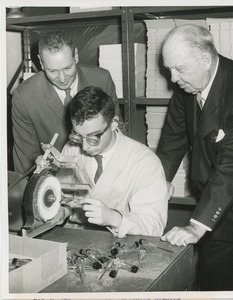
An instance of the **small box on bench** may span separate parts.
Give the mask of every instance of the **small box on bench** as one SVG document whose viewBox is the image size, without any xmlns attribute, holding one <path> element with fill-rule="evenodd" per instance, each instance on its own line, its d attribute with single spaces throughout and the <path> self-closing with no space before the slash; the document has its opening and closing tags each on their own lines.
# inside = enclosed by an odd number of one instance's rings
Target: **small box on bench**
<svg viewBox="0 0 233 300">
<path fill-rule="evenodd" d="M 67 244 L 32 238 L 22 237 L 11 235 L 9 235 L 9 293 L 33 293 L 38 292 L 45 288 L 66 274 L 67 274 Z"/>
</svg>

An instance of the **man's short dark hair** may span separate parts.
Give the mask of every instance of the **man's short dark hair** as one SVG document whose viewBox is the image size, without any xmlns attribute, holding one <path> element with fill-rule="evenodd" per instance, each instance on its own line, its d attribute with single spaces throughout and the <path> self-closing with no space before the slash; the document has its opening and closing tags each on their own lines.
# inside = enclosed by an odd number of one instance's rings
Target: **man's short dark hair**
<svg viewBox="0 0 233 300">
<path fill-rule="evenodd" d="M 64 46 L 68 46 L 72 51 L 73 57 L 75 53 L 75 46 L 73 41 L 69 33 L 61 31 L 50 31 L 41 36 L 38 45 L 38 49 L 40 58 L 43 50 L 47 50 L 53 53 L 57 53 L 57 52 L 61 51 Z"/>
<path fill-rule="evenodd" d="M 87 120 L 89 120 L 96 116 L 99 112 L 103 116 L 105 121 L 109 124 L 115 116 L 115 106 L 113 101 L 111 97 L 100 88 L 92 86 L 88 86 L 77 93 L 71 102 L 70 109 L 70 115 L 72 120 L 76 121 L 76 125 L 81 125 Z"/>
</svg>

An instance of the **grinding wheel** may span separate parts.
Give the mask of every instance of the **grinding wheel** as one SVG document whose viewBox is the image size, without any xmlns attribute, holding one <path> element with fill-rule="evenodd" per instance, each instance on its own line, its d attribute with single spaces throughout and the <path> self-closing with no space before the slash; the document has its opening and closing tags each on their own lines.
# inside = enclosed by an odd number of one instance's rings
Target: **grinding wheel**
<svg viewBox="0 0 233 300">
<path fill-rule="evenodd" d="M 53 176 L 41 176 L 38 181 L 37 185 L 34 192 L 34 200 L 37 206 L 38 211 L 40 219 L 45 222 L 54 218 L 58 212 L 60 207 L 61 195 L 61 187 L 59 182 L 57 178 Z"/>
<path fill-rule="evenodd" d="M 60 207 L 61 195 L 61 187 L 59 182 L 57 178 L 49 174 L 43 175 L 38 174 L 34 174 L 31 178 L 27 186 L 25 193 L 25 207 L 27 218 L 26 216 L 27 221 L 25 225 L 30 227 L 34 222 L 34 216 L 38 220 L 45 222 L 51 220 L 56 216 L 58 212 Z"/>
</svg>

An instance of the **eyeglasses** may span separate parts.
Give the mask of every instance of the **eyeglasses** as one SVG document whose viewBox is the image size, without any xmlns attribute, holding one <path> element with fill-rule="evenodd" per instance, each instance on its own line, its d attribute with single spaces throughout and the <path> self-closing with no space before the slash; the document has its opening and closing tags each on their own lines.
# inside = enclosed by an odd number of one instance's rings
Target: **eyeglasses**
<svg viewBox="0 0 233 300">
<path fill-rule="evenodd" d="M 104 130 L 100 133 L 93 135 L 89 135 L 85 137 L 78 134 L 73 130 L 72 129 L 70 136 L 69 134 L 69 138 L 72 142 L 81 144 L 83 143 L 83 139 L 85 138 L 88 144 L 92 146 L 96 146 L 99 145 L 101 138 L 101 137 L 109 128 L 111 124 L 111 121 Z"/>
</svg>

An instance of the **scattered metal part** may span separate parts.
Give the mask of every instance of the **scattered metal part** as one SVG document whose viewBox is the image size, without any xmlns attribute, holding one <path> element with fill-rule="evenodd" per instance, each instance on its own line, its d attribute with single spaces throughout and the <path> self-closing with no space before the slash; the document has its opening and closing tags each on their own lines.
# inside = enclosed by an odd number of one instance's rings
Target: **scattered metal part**
<svg viewBox="0 0 233 300">
<path fill-rule="evenodd" d="M 109 272 L 109 277 L 113 279 L 116 278 L 120 269 L 133 273 L 137 273 L 139 269 L 142 265 L 144 261 L 146 255 L 147 249 L 143 246 L 151 246 L 168 252 L 173 253 L 173 251 L 162 247 L 157 243 L 153 243 L 148 240 L 142 239 L 136 241 L 127 245 L 123 244 L 123 245 L 117 240 L 110 249 L 111 256 L 109 256 L 99 250 L 87 248 L 88 249 L 80 249 L 79 254 L 73 253 L 69 250 L 69 255 L 67 256 L 68 266 L 71 269 L 75 270 L 79 274 L 82 284 L 89 287 L 87 280 L 85 272 L 87 270 L 103 270 L 98 280 L 101 280 L 106 273 Z M 135 254 L 137 253 L 137 259 L 138 263 L 132 265 L 125 262 L 122 258 L 121 254 L 125 251 L 131 251 L 135 252 L 136 248 L 138 250 Z"/>
<path fill-rule="evenodd" d="M 106 256 L 97 250 L 89 249 L 80 249 L 79 253 L 83 255 L 87 258 L 88 258 L 94 263 L 99 263 L 94 265 L 99 269 L 100 269 L 99 265 L 102 266 L 104 262 L 103 257 L 105 257 L 111 259 L 107 256 Z"/>
<path fill-rule="evenodd" d="M 138 269 L 139 269 L 138 266 L 134 265 L 130 265 L 125 263 L 126 262 L 121 261 L 121 268 L 129 272 L 136 273 L 137 273 Z"/>
<path fill-rule="evenodd" d="M 137 266 L 141 267 L 144 259 L 146 255 L 146 251 L 147 252 L 145 248 L 140 248 L 138 254 L 138 263 L 139 265 Z"/>
<path fill-rule="evenodd" d="M 146 245 L 151 246 L 158 249 L 171 253 L 174 253 L 174 251 L 170 249 L 164 247 L 158 246 L 158 243 L 154 243 L 144 239 L 140 239 L 139 242 L 140 245 Z"/>
<path fill-rule="evenodd" d="M 111 247 L 110 252 L 112 256 L 116 257 L 116 256 L 121 254 L 123 247 L 124 249 L 125 244 L 121 245 L 121 243 L 119 242 L 115 242 L 113 246 Z"/>
<path fill-rule="evenodd" d="M 124 252 L 126 250 L 130 250 L 137 249 L 140 245 L 138 241 L 137 241 L 133 242 L 133 243 L 128 245 L 124 247 Z"/>
<path fill-rule="evenodd" d="M 121 262 L 119 258 L 115 258 L 113 261 L 113 266 L 112 264 L 111 270 L 109 274 L 109 277 L 113 278 L 117 278 L 116 277 L 121 266 Z"/>
<path fill-rule="evenodd" d="M 110 259 L 109 257 L 103 256 L 104 257 L 100 257 L 99 260 L 98 258 L 99 262 L 98 261 L 94 262 L 92 266 L 94 270 L 95 269 L 98 270 L 103 268 L 103 267 Z"/>
<path fill-rule="evenodd" d="M 87 286 L 86 274 L 84 272 L 84 267 L 82 262 L 80 261 L 78 261 L 76 269 L 76 273 L 78 273 L 80 277 L 81 283 L 85 286 Z"/>
<path fill-rule="evenodd" d="M 114 259 L 113 259 L 109 260 L 109 261 L 105 267 L 103 272 L 99 278 L 100 281 L 102 278 L 109 269 L 111 269 L 112 266 L 114 262 Z"/>
<path fill-rule="evenodd" d="M 10 259 L 9 264 L 10 264 L 10 268 L 11 270 L 16 269 L 32 261 L 32 259 L 28 259 L 16 258 L 12 258 L 14 259 Z"/>
</svg>

